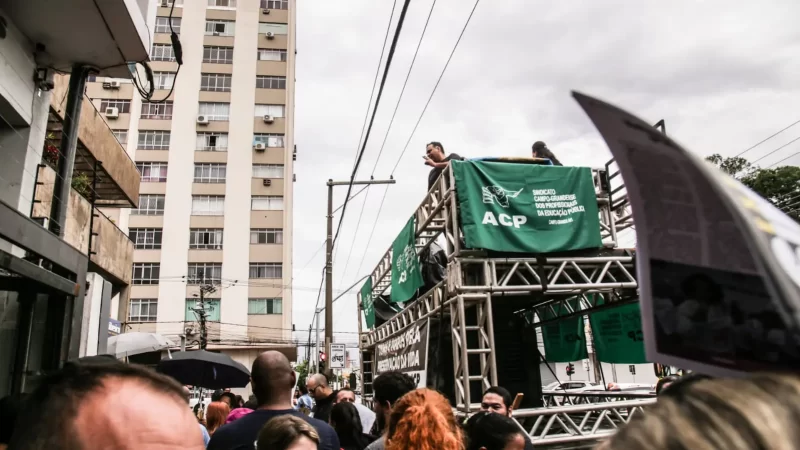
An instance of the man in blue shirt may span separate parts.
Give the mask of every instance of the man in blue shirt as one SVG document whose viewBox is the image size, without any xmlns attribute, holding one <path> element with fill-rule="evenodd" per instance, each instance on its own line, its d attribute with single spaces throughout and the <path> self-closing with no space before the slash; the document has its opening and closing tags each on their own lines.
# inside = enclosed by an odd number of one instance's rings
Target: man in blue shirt
<svg viewBox="0 0 800 450">
<path fill-rule="evenodd" d="M 305 385 L 303 384 L 299 384 L 298 387 L 302 395 L 297 399 L 297 404 L 295 405 L 295 409 L 308 415 L 313 408 L 313 402 L 311 398 Z"/>
<path fill-rule="evenodd" d="M 252 450 L 260 430 L 268 420 L 283 415 L 293 415 L 306 421 L 315 428 L 320 438 L 319 450 L 340 450 L 340 445 L 336 433 L 327 423 L 308 417 L 292 408 L 293 387 L 296 383 L 296 374 L 292 369 L 287 358 L 282 353 L 275 351 L 267 351 L 258 356 L 253 363 L 251 372 L 252 388 L 258 402 L 258 409 L 247 415 L 218 429 L 214 433 L 208 446 L 208 450 Z"/>
</svg>

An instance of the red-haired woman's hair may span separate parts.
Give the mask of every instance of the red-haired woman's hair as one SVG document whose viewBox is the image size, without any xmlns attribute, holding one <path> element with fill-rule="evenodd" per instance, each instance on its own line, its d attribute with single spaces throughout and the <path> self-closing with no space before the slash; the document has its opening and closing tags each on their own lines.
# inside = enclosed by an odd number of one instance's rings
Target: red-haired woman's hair
<svg viewBox="0 0 800 450">
<path fill-rule="evenodd" d="M 230 412 L 230 407 L 227 403 L 220 401 L 214 401 L 209 404 L 206 416 L 207 430 L 210 435 L 214 433 L 216 429 L 225 424 L 227 418 Z"/>
<path fill-rule="evenodd" d="M 448 401 L 442 394 L 430 389 L 418 389 L 405 394 L 393 407 L 390 415 L 386 445 L 386 450 L 464 450 L 462 434 Z"/>
</svg>

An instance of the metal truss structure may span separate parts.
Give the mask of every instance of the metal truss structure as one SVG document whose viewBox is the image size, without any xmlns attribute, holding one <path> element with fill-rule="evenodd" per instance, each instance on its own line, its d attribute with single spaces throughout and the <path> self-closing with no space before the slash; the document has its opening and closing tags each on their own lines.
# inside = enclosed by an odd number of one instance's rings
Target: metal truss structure
<svg viewBox="0 0 800 450">
<path fill-rule="evenodd" d="M 635 416 L 646 413 L 645 407 L 656 403 L 656 398 L 649 399 L 627 400 L 579 405 L 562 406 L 550 408 L 521 409 L 514 411 L 513 417 L 527 433 L 534 446 L 543 446 L 597 442 L 615 433 L 618 428 L 627 423 Z"/>
<path fill-rule="evenodd" d="M 533 311 L 534 326 L 576 314 L 585 314 L 595 309 L 623 302 L 635 301 L 637 286 L 633 251 L 618 248 L 619 232 L 634 225 L 626 209 L 628 201 L 613 197 L 611 186 L 616 174 L 609 175 L 605 169 L 592 171 L 597 199 L 603 248 L 589 251 L 545 254 L 516 254 L 501 257 L 486 251 L 464 248 L 453 173 L 448 166 L 415 212 L 415 245 L 418 256 L 435 242 L 442 247 L 448 262 L 446 279 L 413 301 L 391 319 L 373 330 L 363 331 L 361 316 L 363 299 L 358 295 L 358 320 L 363 364 L 361 370 L 365 397 L 369 398 L 376 344 L 402 333 L 408 327 L 439 313 L 448 316 L 451 325 L 456 393 L 456 407 L 466 413 L 478 407 L 470 393 L 470 383 L 479 382 L 485 389 L 498 383 L 492 315 L 492 302 L 502 302 L 525 295 L 528 310 Z M 371 274 L 373 302 L 391 288 L 392 255 L 389 247 Z M 473 361 L 478 361 L 480 369 L 476 374 L 469 371 L 477 366 Z"/>
</svg>

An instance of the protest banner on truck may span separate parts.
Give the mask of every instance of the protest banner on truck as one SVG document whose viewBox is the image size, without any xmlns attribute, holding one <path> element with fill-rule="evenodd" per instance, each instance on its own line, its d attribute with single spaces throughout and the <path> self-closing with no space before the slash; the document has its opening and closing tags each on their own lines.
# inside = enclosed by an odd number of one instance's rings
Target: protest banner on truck
<svg viewBox="0 0 800 450">
<path fill-rule="evenodd" d="M 429 319 L 410 326 L 401 333 L 376 345 L 376 375 L 389 371 L 396 370 L 407 374 L 416 380 L 418 387 L 426 387 L 427 379 L 427 361 L 429 334 Z"/>
</svg>

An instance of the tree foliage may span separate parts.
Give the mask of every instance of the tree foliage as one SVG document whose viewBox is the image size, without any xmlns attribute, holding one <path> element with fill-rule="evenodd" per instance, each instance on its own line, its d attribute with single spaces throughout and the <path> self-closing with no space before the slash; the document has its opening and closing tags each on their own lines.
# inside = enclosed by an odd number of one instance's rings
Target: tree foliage
<svg viewBox="0 0 800 450">
<path fill-rule="evenodd" d="M 800 223 L 800 167 L 794 166 L 785 166 L 763 169 L 740 157 L 723 157 L 717 153 L 706 158 L 710 162 L 742 183 L 772 203 Z"/>
</svg>

